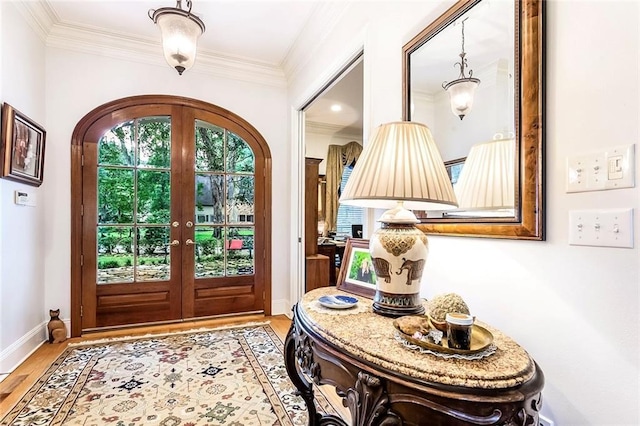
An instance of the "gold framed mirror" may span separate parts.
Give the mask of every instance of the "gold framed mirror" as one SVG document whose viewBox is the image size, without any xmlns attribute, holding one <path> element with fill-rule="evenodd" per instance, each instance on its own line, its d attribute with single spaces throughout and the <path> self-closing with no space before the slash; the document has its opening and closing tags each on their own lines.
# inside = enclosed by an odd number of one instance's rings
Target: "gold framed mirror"
<svg viewBox="0 0 640 426">
<path fill-rule="evenodd" d="M 426 233 L 436 234 L 515 239 L 543 240 L 543 118 L 543 0 L 460 0 L 403 47 L 403 120 L 423 122 L 430 128 L 446 164 L 466 158 L 454 185 L 460 208 L 449 212 L 415 212 L 421 222 L 418 227 Z M 450 90 L 453 85 L 463 90 Z"/>
</svg>

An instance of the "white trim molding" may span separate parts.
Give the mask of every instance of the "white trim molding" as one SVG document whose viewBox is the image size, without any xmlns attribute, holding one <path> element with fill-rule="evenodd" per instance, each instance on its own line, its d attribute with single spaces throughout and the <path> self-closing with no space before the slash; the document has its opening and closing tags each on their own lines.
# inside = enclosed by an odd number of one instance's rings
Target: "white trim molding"
<svg viewBox="0 0 640 426">
<path fill-rule="evenodd" d="M 43 322 L 33 328 L 19 339 L 10 345 L 0 353 L 0 373 L 10 373 L 22 363 L 48 339 L 47 332 L 47 322 Z"/>
</svg>

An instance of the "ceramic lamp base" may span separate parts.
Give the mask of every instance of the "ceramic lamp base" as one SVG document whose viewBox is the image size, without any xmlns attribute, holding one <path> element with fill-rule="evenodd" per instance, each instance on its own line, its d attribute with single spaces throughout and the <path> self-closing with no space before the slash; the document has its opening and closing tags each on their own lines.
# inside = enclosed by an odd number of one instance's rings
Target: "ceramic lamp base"
<svg viewBox="0 0 640 426">
<path fill-rule="evenodd" d="M 428 243 L 426 235 L 415 227 L 416 220 L 414 215 L 400 204 L 397 208 L 385 212 L 380 220 L 382 226 L 374 232 L 371 237 L 369 249 L 376 274 L 376 294 L 374 299 L 373 310 L 377 314 L 394 317 L 424 314 L 424 309 L 420 296 L 422 274 L 428 253 Z"/>
<path fill-rule="evenodd" d="M 419 294 L 406 294 L 400 295 L 387 293 L 377 290 L 375 296 L 372 308 L 374 313 L 384 316 L 391 317 L 398 317 L 408 315 L 420 315 L 424 314 L 425 310 Z"/>
</svg>

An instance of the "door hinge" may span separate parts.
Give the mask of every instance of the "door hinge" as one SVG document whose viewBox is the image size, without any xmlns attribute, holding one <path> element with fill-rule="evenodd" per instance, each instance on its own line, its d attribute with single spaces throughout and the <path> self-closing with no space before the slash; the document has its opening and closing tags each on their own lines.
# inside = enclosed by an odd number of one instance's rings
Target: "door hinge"
<svg viewBox="0 0 640 426">
<path fill-rule="evenodd" d="M 81 157 L 81 165 L 83 168 L 84 164 L 84 154 L 82 154 Z"/>
<path fill-rule="evenodd" d="M 83 266 L 84 262 L 84 255 L 81 254 L 80 257 L 80 266 Z"/>
<path fill-rule="evenodd" d="M 81 204 L 81 216 L 84 216 L 84 206 L 85 205 Z"/>
<path fill-rule="evenodd" d="M 81 304 L 80 309 L 80 316 L 83 317 L 83 307 Z"/>
<path fill-rule="evenodd" d="M 263 301 L 266 300 L 266 293 L 263 289 Z"/>
</svg>

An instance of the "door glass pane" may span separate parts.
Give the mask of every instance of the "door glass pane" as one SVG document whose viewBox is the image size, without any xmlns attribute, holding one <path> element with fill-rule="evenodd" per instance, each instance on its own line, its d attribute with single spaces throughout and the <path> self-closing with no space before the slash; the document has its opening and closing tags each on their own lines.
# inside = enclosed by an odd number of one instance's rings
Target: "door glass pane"
<svg viewBox="0 0 640 426">
<path fill-rule="evenodd" d="M 218 127 L 200 120 L 196 120 L 195 137 L 196 135 L 196 160 L 195 158 L 196 171 L 215 171 L 220 172 L 224 171 L 224 143 L 225 129 Z"/>
<path fill-rule="evenodd" d="M 218 226 L 195 226 L 195 237 L 196 245 L 194 250 L 195 264 L 195 278 L 218 277 L 224 276 L 224 250 L 223 245 L 225 240 L 224 235 L 224 227 Z"/>
<path fill-rule="evenodd" d="M 165 172 L 145 170 L 138 170 L 137 189 L 137 223 L 147 223 L 164 224 L 169 222 L 170 218 L 170 205 L 171 197 L 170 172 Z"/>
<path fill-rule="evenodd" d="M 224 219 L 223 210 L 224 212 L 224 190 L 223 186 L 224 182 L 224 175 L 220 175 L 210 174 L 206 175 L 196 174 L 196 193 L 195 197 L 196 201 L 196 223 L 214 223 L 219 224 L 223 223 Z"/>
<path fill-rule="evenodd" d="M 99 141 L 98 188 L 98 224 L 97 228 L 98 262 L 97 280 L 99 284 L 122 282 L 165 280 L 170 279 L 170 241 L 171 171 L 171 128 L 170 117 L 146 117 L 122 123 L 109 130 Z M 152 223 L 161 226 L 147 226 Z M 121 226 L 108 226 L 117 223 Z"/>
<path fill-rule="evenodd" d="M 248 144 L 241 138 L 237 135 L 231 132 L 228 132 L 227 149 L 227 171 L 234 173 L 254 173 L 255 169 L 254 155 L 252 150 Z"/>
<path fill-rule="evenodd" d="M 99 141 L 99 165 L 132 166 L 134 163 L 134 153 L 133 149 L 135 136 L 135 130 L 134 121 L 129 121 L 120 124 L 108 131 Z"/>
<path fill-rule="evenodd" d="M 231 223 L 248 222 L 253 222 L 254 208 L 254 176 L 236 176 L 227 176 L 227 193 L 228 197 L 227 204 L 227 222 Z"/>
<path fill-rule="evenodd" d="M 133 210 L 134 204 L 134 177 L 132 169 L 127 169 L 99 167 L 98 174 L 98 220 L 101 224 L 114 223 L 132 223 L 134 214 Z"/>
<path fill-rule="evenodd" d="M 146 117 L 138 120 L 138 165 L 141 167 L 148 167 L 169 169 L 171 165 L 171 125 L 169 117 Z"/>
<path fill-rule="evenodd" d="M 102 284 L 116 282 L 132 282 L 134 274 L 133 261 L 133 227 L 129 226 L 125 227 L 121 226 L 99 226 L 97 232 L 97 276 L 97 280 L 98 284 Z"/>
<path fill-rule="evenodd" d="M 254 274 L 254 227 L 245 225 L 254 225 L 255 195 L 255 163 L 254 154 L 250 146 L 239 136 L 229 131 L 196 119 L 196 194 L 195 223 L 200 225 L 209 224 L 216 226 L 202 226 L 196 227 L 197 246 L 195 251 L 196 263 L 195 274 L 196 278 Z"/>
<path fill-rule="evenodd" d="M 170 277 L 170 226 L 164 227 L 138 227 L 137 229 L 136 266 L 136 281 L 168 280 Z"/>
<path fill-rule="evenodd" d="M 227 275 L 249 275 L 254 273 L 254 227 L 229 227 L 227 243 L 226 244 L 226 269 Z"/>
</svg>

